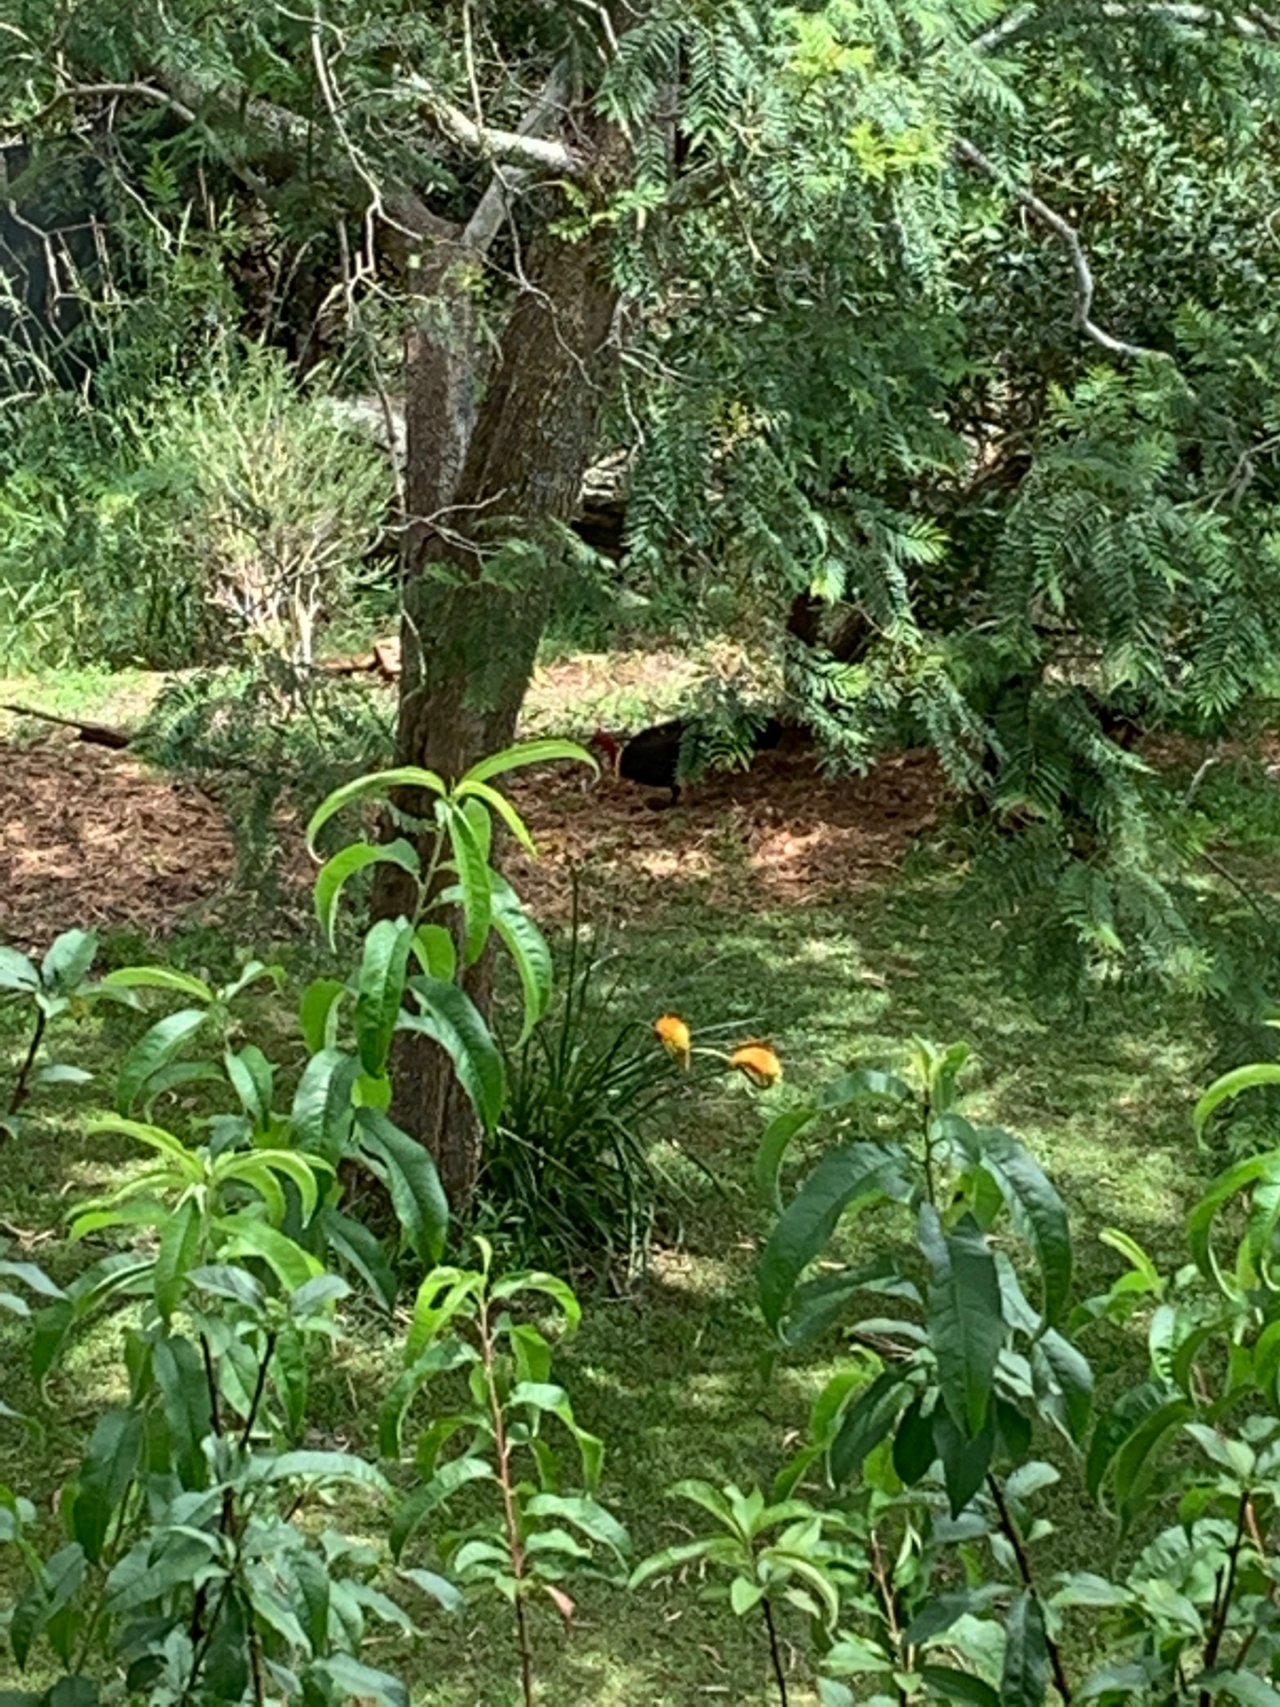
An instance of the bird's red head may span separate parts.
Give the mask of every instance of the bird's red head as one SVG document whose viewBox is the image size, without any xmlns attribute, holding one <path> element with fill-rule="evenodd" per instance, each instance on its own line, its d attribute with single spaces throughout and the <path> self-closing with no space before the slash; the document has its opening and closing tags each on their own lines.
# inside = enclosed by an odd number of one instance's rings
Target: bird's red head
<svg viewBox="0 0 1280 1707">
<path fill-rule="evenodd" d="M 590 746 L 601 755 L 605 768 L 613 775 L 617 774 L 621 756 L 621 747 L 615 738 L 603 730 L 597 730 L 591 739 Z"/>
</svg>

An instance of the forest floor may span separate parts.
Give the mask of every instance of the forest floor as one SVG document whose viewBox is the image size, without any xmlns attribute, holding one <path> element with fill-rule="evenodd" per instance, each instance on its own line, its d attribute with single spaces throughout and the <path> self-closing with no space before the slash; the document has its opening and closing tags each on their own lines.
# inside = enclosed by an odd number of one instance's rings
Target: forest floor
<svg viewBox="0 0 1280 1707">
<path fill-rule="evenodd" d="M 784 1084 L 762 1096 L 737 1079 L 676 1099 L 660 1137 L 665 1150 L 697 1165 L 675 1170 L 683 1190 L 649 1274 L 631 1291 L 586 1296 L 586 1325 L 562 1361 L 582 1421 L 607 1439 L 605 1494 L 644 1550 L 681 1538 L 680 1512 L 664 1491 L 683 1475 L 766 1485 L 801 1431 L 823 1367 L 766 1369 L 767 1338 L 753 1303 L 752 1265 L 768 1224 L 749 1183 L 761 1123 L 855 1061 L 894 1062 L 913 1034 L 974 1046 L 969 1086 L 975 1112 L 1022 1133 L 1070 1199 L 1079 1246 L 1082 1296 L 1117 1270 L 1098 1232 L 1119 1224 L 1166 1261 L 1180 1255 L 1180 1219 L 1202 1176 L 1189 1131 L 1190 1108 L 1208 1067 L 1204 1018 L 1190 1003 L 1114 991 L 1066 1008 L 1033 1003 L 998 909 L 975 903 L 958 865 L 932 848 L 945 789 L 928 755 L 900 753 L 861 780 L 822 780 L 805 753 L 766 754 L 747 775 L 717 777 L 671 810 L 652 811 L 644 793 L 605 785 L 590 790 L 569 770 L 523 781 L 518 795 L 544 856 L 515 879 L 550 928 L 563 922 L 572 866 L 590 918 L 608 927 L 622 1008 L 644 1024 L 662 1010 L 771 1037 L 787 1065 Z M 324 963 L 299 898 L 277 940 L 246 940 L 231 837 L 217 800 L 119 755 L 15 722 L 0 728 L 0 939 L 30 946 L 75 923 L 101 932 L 103 965 L 155 957 L 217 979 L 249 951 L 280 959 L 298 981 Z M 767 1658 L 754 1631 L 685 1583 L 626 1596 L 590 1592 L 567 1639 L 549 1618 L 538 1627 L 547 1707 L 673 1707 L 768 1700 Z M 99 1074 L 99 1085 L 52 1087 L 0 1169 L 0 1224 L 62 1280 L 84 1262 L 62 1239 L 67 1197 L 103 1189 L 131 1163 L 120 1146 L 85 1139 L 84 1114 L 100 1102 L 131 1020 L 91 1020 L 65 1034 L 59 1056 Z M 398 1636 L 373 1657 L 413 1676 L 431 1707 L 504 1707 L 516 1698 L 508 1632 L 493 1609 L 470 1619 L 463 1637 L 432 1615 L 413 1654 Z M 40 1436 L 0 1433 L 0 1480 L 47 1504 L 72 1469 L 86 1421 L 113 1390 L 108 1334 L 90 1338 L 51 1388 L 56 1407 Z M 321 1436 L 371 1448 L 376 1404 L 394 1372 L 394 1326 L 381 1326 L 347 1345 L 318 1399 Z M 0 697 L 109 720 L 141 715 L 148 687 L 132 679 L 32 700 L 32 684 L 0 684 Z M 543 722 L 572 699 L 582 727 L 614 708 L 620 671 L 590 661 L 548 690 Z M 1046 1569 L 1096 1553 L 1068 1465 L 1053 1504 L 1061 1532 L 1043 1545 Z M 21 1409 L 34 1406 L 21 1323 L 0 1327 L 0 1397 Z M 1090 1345 L 1103 1383 L 1141 1367 L 1141 1341 L 1115 1330 Z M 809 1703 L 805 1634 L 791 1629 L 796 1703 Z M 0 1009 L 0 1080 L 20 1041 Z M 627 687 L 653 715 L 666 707 L 648 678 Z"/>
</svg>

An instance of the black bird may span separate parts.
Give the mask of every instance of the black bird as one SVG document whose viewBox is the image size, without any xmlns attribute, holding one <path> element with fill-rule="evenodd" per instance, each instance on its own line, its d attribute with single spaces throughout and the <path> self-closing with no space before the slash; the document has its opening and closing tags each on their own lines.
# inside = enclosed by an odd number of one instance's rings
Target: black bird
<svg viewBox="0 0 1280 1707">
<path fill-rule="evenodd" d="M 674 719 L 643 730 L 623 742 L 604 731 L 597 731 L 590 744 L 601 751 L 612 773 L 641 786 L 670 790 L 670 806 L 677 804 L 681 791 L 679 775 L 682 746 L 691 724 L 686 719 Z M 750 743 L 754 752 L 777 747 L 783 737 L 785 727 L 776 719 L 769 719 Z"/>
</svg>

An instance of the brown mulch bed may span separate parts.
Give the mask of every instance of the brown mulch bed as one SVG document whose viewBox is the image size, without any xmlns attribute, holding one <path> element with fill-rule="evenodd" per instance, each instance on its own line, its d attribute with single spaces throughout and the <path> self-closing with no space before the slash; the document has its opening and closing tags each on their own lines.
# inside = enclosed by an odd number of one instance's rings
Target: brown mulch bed
<svg viewBox="0 0 1280 1707">
<path fill-rule="evenodd" d="M 712 904 L 740 903 L 748 907 L 815 902 L 881 881 L 897 867 L 913 841 L 934 825 L 947 789 L 933 753 L 921 750 L 892 755 L 864 777 L 823 778 L 808 751 L 760 753 L 748 773 L 714 775 L 685 791 L 677 807 L 667 808 L 664 795 L 607 780 L 592 786 L 570 768 L 516 782 L 510 792 L 536 834 L 541 860 L 513 862 L 513 883 L 543 918 L 561 913 L 568 894 L 570 868 L 578 865 L 622 912 L 646 912 L 690 888 Z"/>
<path fill-rule="evenodd" d="M 578 865 L 617 913 L 643 914 L 688 891 L 711 903 L 759 906 L 817 901 L 884 878 L 934 820 L 946 789 L 935 761 L 926 751 L 897 754 L 863 778 L 823 779 L 807 752 L 760 754 L 750 773 L 714 776 L 686 793 L 675 809 L 660 809 L 665 797 L 610 780 L 591 786 L 574 766 L 520 774 L 510 789 L 538 841 L 541 859 L 513 861 L 512 880 L 540 917 L 561 918 L 568 902 L 570 868 Z M 34 746 L 0 745 L 0 939 L 32 948 L 72 925 L 160 934 L 177 926 L 196 906 L 225 896 L 234 871 L 234 851 L 223 812 L 211 798 L 119 754 L 57 734 Z"/>
<path fill-rule="evenodd" d="M 0 938 L 28 948 L 45 944 L 59 931 L 74 926 L 160 933 L 172 928 L 193 905 L 218 895 L 235 865 L 231 841 L 220 807 L 191 787 L 176 783 L 117 752 L 57 736 L 33 746 L 0 745 Z"/>
</svg>

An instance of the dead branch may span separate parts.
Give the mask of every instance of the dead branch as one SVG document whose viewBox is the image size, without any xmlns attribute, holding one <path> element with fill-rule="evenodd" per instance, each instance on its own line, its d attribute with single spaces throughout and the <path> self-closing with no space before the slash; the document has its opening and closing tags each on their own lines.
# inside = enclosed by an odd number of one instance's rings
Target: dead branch
<svg viewBox="0 0 1280 1707">
<path fill-rule="evenodd" d="M 967 138 L 956 137 L 952 150 L 961 162 L 989 177 L 1021 203 L 1038 222 L 1058 237 L 1068 252 L 1076 285 L 1074 324 L 1083 335 L 1109 353 L 1134 358 L 1160 355 L 1161 353 L 1116 337 L 1092 320 L 1094 281 L 1092 271 L 1078 233 L 1070 223 L 1034 193 L 1020 185 Z"/>
<path fill-rule="evenodd" d="M 132 744 L 133 734 L 113 726 L 64 716 L 17 704 L 5 703 L 0 705 L 0 710 L 18 716 L 36 719 L 77 730 L 81 741 L 115 750 L 124 750 Z"/>
</svg>

